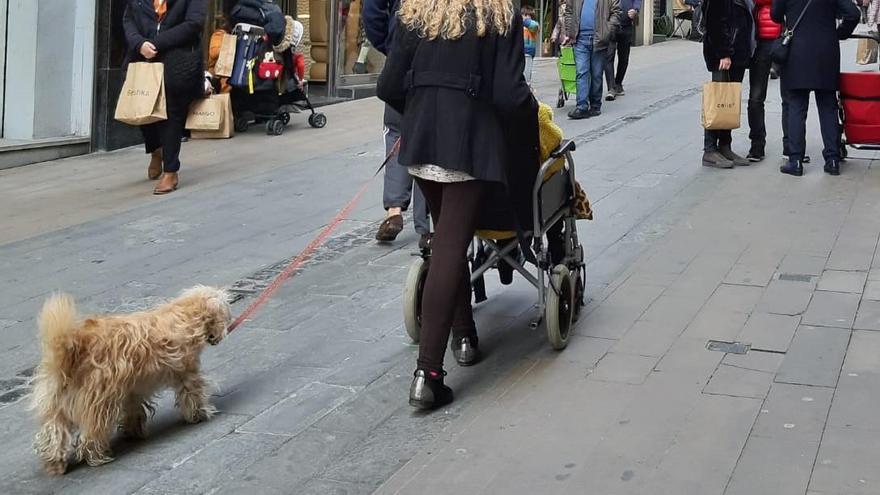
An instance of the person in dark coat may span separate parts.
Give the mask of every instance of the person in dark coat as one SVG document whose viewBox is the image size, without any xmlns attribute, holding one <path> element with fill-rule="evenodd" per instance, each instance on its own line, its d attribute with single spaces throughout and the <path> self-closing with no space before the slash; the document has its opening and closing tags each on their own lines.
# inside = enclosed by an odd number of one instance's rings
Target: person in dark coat
<svg viewBox="0 0 880 495">
<path fill-rule="evenodd" d="M 752 0 L 704 0 L 701 6 L 704 18 L 706 30 L 703 40 L 703 52 L 707 68 L 712 74 L 712 80 L 716 82 L 742 82 L 756 48 L 755 25 L 753 16 L 754 6 Z M 719 168 L 732 168 L 737 165 L 749 165 L 749 161 L 732 151 L 732 132 L 728 130 L 705 130 L 704 135 L 704 143 L 703 166 Z"/>
<path fill-rule="evenodd" d="M 168 53 L 177 49 L 201 52 L 201 38 L 206 18 L 207 0 L 128 0 L 123 19 L 123 24 L 127 45 L 124 72 L 129 62 L 161 62 Z M 159 195 L 172 192 L 178 188 L 179 154 L 189 105 L 194 95 L 185 95 L 172 91 L 166 91 L 166 106 L 167 120 L 139 127 L 145 139 L 146 152 L 152 156 L 147 176 L 152 180 L 160 179 L 153 193 Z M 170 77 L 166 72 L 166 81 Z"/>
<path fill-rule="evenodd" d="M 386 211 L 386 217 L 380 226 L 376 236 L 377 240 L 387 242 L 395 240 L 403 229 L 402 213 L 412 204 L 414 228 L 420 236 L 419 246 L 424 249 L 429 245 L 431 228 L 426 203 L 421 192 L 407 171 L 396 159 L 391 158 L 384 169 L 383 205 Z M 391 49 L 393 35 L 396 24 L 396 15 L 399 8 L 399 0 L 363 0 L 361 17 L 366 38 L 374 48 L 387 56 Z M 383 117 L 386 154 L 390 154 L 400 136 L 400 114 L 390 106 L 386 105 Z"/>
<path fill-rule="evenodd" d="M 820 120 L 821 131 L 824 145 L 825 172 L 832 175 L 840 175 L 839 154 L 840 132 L 839 127 L 837 93 L 839 86 L 840 60 L 839 40 L 848 39 L 860 21 L 860 10 L 851 0 L 813 0 L 807 8 L 808 0 L 773 0 L 771 15 L 775 22 L 791 27 L 803 12 L 803 17 L 791 41 L 789 56 L 782 69 L 781 84 L 788 106 L 788 133 L 789 159 L 781 168 L 782 173 L 798 176 L 803 175 L 803 161 L 805 152 L 806 128 L 810 91 L 814 92 Z M 837 18 L 842 21 L 838 27 Z"/>
<path fill-rule="evenodd" d="M 465 254 L 477 228 L 508 228 L 531 224 L 531 188 L 539 168 L 537 103 L 524 77 L 523 21 L 505 0 L 487 0 L 478 8 L 467 0 L 403 0 L 390 53 L 378 82 L 377 96 L 403 115 L 399 161 L 414 176 L 426 198 L 435 226 L 430 266 L 424 286 L 419 357 L 410 395 L 410 405 L 427 410 L 452 401 L 452 391 L 443 383 L 443 365 L 446 346 L 452 332 L 454 353 L 460 365 L 473 365 L 480 357 L 471 304 L 470 278 Z M 515 217 L 490 217 L 499 205 L 515 213 Z"/>
</svg>

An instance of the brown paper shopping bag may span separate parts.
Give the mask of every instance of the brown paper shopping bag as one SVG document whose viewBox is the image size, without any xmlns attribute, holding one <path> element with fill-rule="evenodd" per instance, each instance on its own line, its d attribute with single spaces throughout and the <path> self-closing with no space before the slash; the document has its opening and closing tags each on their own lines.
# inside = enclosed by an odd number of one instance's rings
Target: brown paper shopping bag
<svg viewBox="0 0 880 495">
<path fill-rule="evenodd" d="M 877 63 L 878 59 L 878 44 L 875 40 L 863 39 L 859 39 L 857 50 L 857 64 L 862 65 L 868 65 Z"/>
<path fill-rule="evenodd" d="M 190 136 L 194 139 L 224 139 L 233 137 L 234 133 L 234 125 L 231 101 L 229 94 L 221 94 L 217 95 L 213 95 L 210 99 L 214 100 L 219 102 L 222 110 L 222 115 L 219 128 L 216 130 L 203 131 L 205 130 L 193 130 Z"/>
<path fill-rule="evenodd" d="M 729 82 L 708 82 L 703 85 L 702 120 L 703 127 L 708 130 L 730 130 L 739 128 L 741 124 L 741 107 L 742 87 L 741 83 Z"/>
<path fill-rule="evenodd" d="M 232 74 L 237 42 L 236 36 L 231 34 L 224 34 L 222 40 L 218 59 L 215 65 L 214 75 L 218 77 L 230 77 Z"/>
<path fill-rule="evenodd" d="M 191 130 L 212 131 L 216 131 L 220 129 L 224 115 L 224 104 L 223 99 L 213 95 L 207 98 L 195 100 L 190 106 L 186 121 L 185 128 Z"/>
<path fill-rule="evenodd" d="M 116 120 L 130 125 L 137 126 L 149 124 L 167 119 L 164 83 L 164 66 L 160 63 L 138 62 L 140 63 L 130 63 L 127 70 L 126 78 L 119 96 L 114 116 Z"/>
</svg>

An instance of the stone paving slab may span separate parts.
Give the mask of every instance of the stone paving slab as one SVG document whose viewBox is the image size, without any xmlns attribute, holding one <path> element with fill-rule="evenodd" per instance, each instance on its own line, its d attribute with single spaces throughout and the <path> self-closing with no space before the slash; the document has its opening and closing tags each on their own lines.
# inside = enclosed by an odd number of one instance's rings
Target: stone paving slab
<svg viewBox="0 0 880 495">
<path fill-rule="evenodd" d="M 844 493 L 858 495 L 875 494 L 880 490 L 880 432 L 863 430 L 855 428 L 843 428 L 830 426 L 825 430 L 810 483 L 809 489 L 824 493 Z"/>
<path fill-rule="evenodd" d="M 832 387 L 836 386 L 839 374 L 850 338 L 851 331 L 846 329 L 804 326 L 800 326 L 797 331 L 776 378 L 776 382 L 794 384 Z"/>
<path fill-rule="evenodd" d="M 810 442 L 801 440 L 773 439 L 753 436 L 749 438 L 725 491 L 724 495 L 803 495 L 809 483 L 819 445 L 818 441 Z"/>
<path fill-rule="evenodd" d="M 752 348 L 771 351 L 784 352 L 788 350 L 801 318 L 796 316 L 779 315 L 755 312 L 751 315 L 742 331 L 738 336 L 738 340 L 752 345 Z"/>
</svg>

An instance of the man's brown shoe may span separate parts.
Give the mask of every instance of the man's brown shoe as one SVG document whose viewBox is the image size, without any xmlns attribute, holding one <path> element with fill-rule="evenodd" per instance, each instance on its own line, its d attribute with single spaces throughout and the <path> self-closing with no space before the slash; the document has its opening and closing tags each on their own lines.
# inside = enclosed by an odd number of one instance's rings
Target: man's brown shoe
<svg viewBox="0 0 880 495">
<path fill-rule="evenodd" d="M 380 226 L 376 235 L 376 241 L 389 242 L 394 241 L 403 230 L 404 224 L 402 215 L 398 214 L 387 217 Z"/>
<path fill-rule="evenodd" d="M 152 152 L 151 156 L 151 160 L 148 169 L 148 180 L 155 180 L 159 179 L 162 174 L 163 170 L 163 158 L 162 151 L 163 150 L 159 149 Z"/>
<path fill-rule="evenodd" d="M 165 172 L 162 176 L 159 182 L 153 192 L 154 195 L 164 195 L 175 191 L 178 187 L 178 174 L 175 172 Z"/>
</svg>

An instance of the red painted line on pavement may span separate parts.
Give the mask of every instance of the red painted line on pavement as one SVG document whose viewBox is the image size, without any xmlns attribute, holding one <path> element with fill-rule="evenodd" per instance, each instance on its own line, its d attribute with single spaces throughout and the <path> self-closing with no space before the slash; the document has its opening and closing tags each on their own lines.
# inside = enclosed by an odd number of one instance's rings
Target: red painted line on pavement
<svg viewBox="0 0 880 495">
<path fill-rule="evenodd" d="M 264 305 L 268 300 L 280 287 L 283 283 L 294 275 L 296 270 L 315 252 L 347 217 L 354 208 L 368 188 L 373 178 L 370 179 L 357 192 L 354 196 L 334 218 L 285 268 L 233 322 L 228 328 L 228 332 L 232 332 Z"/>
</svg>

